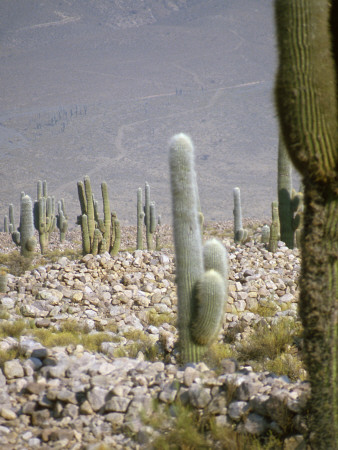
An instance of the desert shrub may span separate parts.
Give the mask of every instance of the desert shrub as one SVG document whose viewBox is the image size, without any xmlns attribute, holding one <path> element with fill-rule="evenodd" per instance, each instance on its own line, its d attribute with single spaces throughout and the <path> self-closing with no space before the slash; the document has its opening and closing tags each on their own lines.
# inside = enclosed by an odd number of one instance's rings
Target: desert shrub
<svg viewBox="0 0 338 450">
<path fill-rule="evenodd" d="M 8 269 L 8 272 L 15 276 L 20 276 L 26 272 L 32 270 L 33 266 L 32 263 L 32 259 L 27 257 L 22 256 L 17 250 L 7 254 L 0 254 L 0 265 L 6 265 Z"/>
</svg>

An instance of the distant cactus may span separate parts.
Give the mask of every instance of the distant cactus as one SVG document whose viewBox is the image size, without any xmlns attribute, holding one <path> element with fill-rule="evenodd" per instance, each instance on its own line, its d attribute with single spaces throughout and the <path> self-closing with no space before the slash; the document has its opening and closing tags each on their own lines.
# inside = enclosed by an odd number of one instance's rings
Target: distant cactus
<svg viewBox="0 0 338 450">
<path fill-rule="evenodd" d="M 143 249 L 143 230 L 144 214 L 142 202 L 142 189 L 138 187 L 137 194 L 137 241 L 136 248 L 139 249 Z"/>
<path fill-rule="evenodd" d="M 234 208 L 233 212 L 234 216 L 234 239 L 235 243 L 240 243 L 246 240 L 248 235 L 248 234 L 247 230 L 243 228 L 242 219 L 241 199 L 240 194 L 240 188 L 236 186 L 233 190 L 234 200 Z"/>
<path fill-rule="evenodd" d="M 90 253 L 94 255 L 108 251 L 112 254 L 116 254 L 119 250 L 120 244 L 120 232 L 119 223 L 117 219 L 116 214 L 111 212 L 110 207 L 107 184 L 103 181 L 101 185 L 101 190 L 103 201 L 103 207 L 104 219 L 99 218 L 98 204 L 93 195 L 89 176 L 84 176 L 84 182 L 78 181 L 78 192 L 81 209 L 81 214 L 78 218 L 77 223 L 81 226 L 83 254 L 88 254 Z"/>
<path fill-rule="evenodd" d="M 269 243 L 270 237 L 270 227 L 266 224 L 262 227 L 261 234 L 261 242 L 267 245 Z"/>
<path fill-rule="evenodd" d="M 117 218 L 116 212 L 112 212 L 111 217 L 111 240 L 110 253 L 113 257 L 115 255 L 119 252 L 121 240 L 120 222 Z"/>
<path fill-rule="evenodd" d="M 4 217 L 4 226 L 3 231 L 7 233 L 9 232 L 9 228 L 8 217 L 6 214 Z"/>
<path fill-rule="evenodd" d="M 14 208 L 13 204 L 9 204 L 9 232 L 12 233 L 15 231 L 14 213 Z"/>
<path fill-rule="evenodd" d="M 27 195 L 21 196 L 20 209 L 20 223 L 18 231 L 12 231 L 12 238 L 16 245 L 20 246 L 20 251 L 22 256 L 28 257 L 32 257 L 36 246 L 36 240 L 34 236 L 33 208 L 31 198 Z"/>
<path fill-rule="evenodd" d="M 214 238 L 205 244 L 203 259 L 203 253 L 198 203 L 198 191 L 194 166 L 194 149 L 190 138 L 182 133 L 173 137 L 170 143 L 170 163 L 174 237 L 176 260 L 176 275 L 178 298 L 178 322 L 180 355 L 182 362 L 200 361 L 210 345 L 217 337 L 222 321 L 227 293 L 227 252 L 221 243 Z"/>
<path fill-rule="evenodd" d="M 299 240 L 302 227 L 303 195 L 301 192 L 297 192 L 292 187 L 292 163 L 282 137 L 281 135 L 279 142 L 278 155 L 278 204 L 280 228 L 280 238 L 291 250 L 295 245 L 299 247 Z"/>
<path fill-rule="evenodd" d="M 278 205 L 280 228 L 280 238 L 290 249 L 294 248 L 294 229 L 292 224 L 293 220 L 292 195 L 292 164 L 282 137 L 280 135 L 278 150 Z"/>
<path fill-rule="evenodd" d="M 39 181 L 37 183 L 37 200 L 34 204 L 34 224 L 39 234 L 39 238 L 41 253 L 44 254 L 48 246 L 49 241 L 51 233 L 54 231 L 56 222 L 55 211 L 55 203 L 54 198 L 47 196 L 47 183 L 45 179 L 43 182 Z"/>
<path fill-rule="evenodd" d="M 278 242 L 280 234 L 279 218 L 278 213 L 278 203 L 277 201 L 273 201 L 271 206 L 272 212 L 272 221 L 270 229 L 269 244 L 269 251 L 275 253 L 277 250 Z"/>
<path fill-rule="evenodd" d="M 149 251 L 153 250 L 154 246 L 154 238 L 153 238 L 156 227 L 156 221 L 155 202 L 151 202 L 150 197 L 150 186 L 146 181 L 145 186 L 145 199 L 144 214 L 144 218 L 146 230 L 146 240 L 148 252 Z"/>
<path fill-rule="evenodd" d="M 65 203 L 63 197 L 58 203 L 58 212 L 56 218 L 57 227 L 58 227 L 60 234 L 60 243 L 64 242 L 66 233 L 68 229 L 68 217 L 65 211 Z"/>
</svg>

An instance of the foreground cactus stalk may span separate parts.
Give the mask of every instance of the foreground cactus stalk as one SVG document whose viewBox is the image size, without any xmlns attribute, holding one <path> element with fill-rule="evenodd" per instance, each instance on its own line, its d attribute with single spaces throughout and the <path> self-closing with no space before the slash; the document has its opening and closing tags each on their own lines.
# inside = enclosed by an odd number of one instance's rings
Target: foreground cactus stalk
<svg viewBox="0 0 338 450">
<path fill-rule="evenodd" d="M 283 137 L 292 161 L 301 174 L 304 186 L 304 211 L 301 244 L 302 266 L 300 280 L 299 312 L 304 328 L 304 358 L 311 386 L 311 397 L 309 403 L 309 435 L 307 439 L 311 449 L 336 449 L 338 440 L 338 321 L 338 161 L 337 74 L 338 70 L 338 3 L 325 0 L 276 0 L 276 19 L 279 54 L 279 66 L 276 84 L 276 97 L 278 113 Z"/>
<path fill-rule="evenodd" d="M 198 197 L 196 178 L 194 167 L 194 150 L 193 145 L 189 137 L 183 134 L 178 134 L 171 139 L 170 146 L 170 163 L 174 237 L 176 260 L 176 277 L 178 296 L 178 323 L 180 356 L 183 363 L 200 361 L 210 345 L 217 337 L 222 322 L 227 294 L 227 252 L 220 242 L 214 239 L 206 244 L 204 259 L 199 218 Z"/>
</svg>

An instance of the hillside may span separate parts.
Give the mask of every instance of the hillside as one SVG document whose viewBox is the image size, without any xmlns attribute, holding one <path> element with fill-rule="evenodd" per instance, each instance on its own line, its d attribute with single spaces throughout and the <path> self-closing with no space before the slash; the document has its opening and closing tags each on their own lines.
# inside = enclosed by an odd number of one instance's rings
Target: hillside
<svg viewBox="0 0 338 450">
<path fill-rule="evenodd" d="M 241 186 L 244 217 L 270 217 L 270 203 L 276 196 L 276 164 L 278 135 L 272 97 L 275 62 L 275 50 L 272 5 L 271 0 L 193 0 L 129 1 L 87 0 L 63 1 L 3 0 L 0 5 L 0 66 L 1 88 L 0 131 L 1 164 L 0 215 L 7 214 L 9 202 L 15 204 L 17 221 L 20 191 L 24 191 L 35 198 L 36 180 L 45 179 L 49 182 L 49 192 L 58 199 L 64 197 L 72 221 L 79 212 L 76 184 L 86 174 L 90 175 L 95 193 L 99 197 L 99 185 L 104 179 L 108 184 L 112 204 L 124 224 L 134 224 L 136 220 L 136 189 L 147 181 L 152 189 L 152 195 L 165 222 L 171 222 L 168 162 L 168 140 L 175 133 L 183 131 L 191 135 L 196 147 L 200 194 L 203 211 L 208 220 L 223 220 L 232 218 L 232 188 Z"/>
</svg>

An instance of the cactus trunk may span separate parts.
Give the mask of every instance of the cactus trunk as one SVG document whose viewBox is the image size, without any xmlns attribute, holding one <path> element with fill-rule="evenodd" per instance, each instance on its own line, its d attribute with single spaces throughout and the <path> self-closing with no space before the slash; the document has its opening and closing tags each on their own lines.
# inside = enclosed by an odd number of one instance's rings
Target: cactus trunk
<svg viewBox="0 0 338 450">
<path fill-rule="evenodd" d="M 311 447 L 317 449 L 335 449 L 338 441 L 338 368 L 337 363 L 338 315 L 338 161 L 337 77 L 338 59 L 338 3 L 325 0 L 276 0 L 276 18 L 279 53 L 279 67 L 276 85 L 277 108 L 284 139 L 293 162 L 302 175 L 304 187 L 304 212 L 301 244 L 302 266 L 300 280 L 300 293 L 299 310 L 304 329 L 304 356 L 311 386 L 311 397 L 309 403 L 309 432 L 308 441 Z"/>
</svg>

